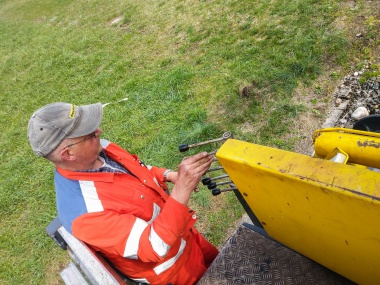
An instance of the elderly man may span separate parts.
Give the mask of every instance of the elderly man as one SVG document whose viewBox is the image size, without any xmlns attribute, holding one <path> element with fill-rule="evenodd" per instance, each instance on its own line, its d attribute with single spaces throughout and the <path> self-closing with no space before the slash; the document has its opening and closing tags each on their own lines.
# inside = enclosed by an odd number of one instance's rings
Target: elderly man
<svg viewBox="0 0 380 285">
<path fill-rule="evenodd" d="M 102 117 L 102 103 L 81 106 L 77 106 L 67 103 L 57 102 L 42 107 L 31 116 L 28 127 L 28 139 L 34 152 L 38 155 L 47 159 L 55 164 L 55 181 L 58 215 L 65 229 L 104 255 L 123 273 L 134 280 L 150 284 L 195 284 L 218 254 L 218 250 L 203 237 L 194 227 L 197 218 L 194 211 L 187 206 L 191 194 L 212 162 L 212 158 L 205 153 L 200 153 L 183 160 L 178 168 L 178 172 L 163 168 L 147 166 L 135 156 L 113 143 L 99 138 L 102 132 L 99 127 Z M 174 186 L 169 196 L 165 182 L 173 182 Z"/>
</svg>

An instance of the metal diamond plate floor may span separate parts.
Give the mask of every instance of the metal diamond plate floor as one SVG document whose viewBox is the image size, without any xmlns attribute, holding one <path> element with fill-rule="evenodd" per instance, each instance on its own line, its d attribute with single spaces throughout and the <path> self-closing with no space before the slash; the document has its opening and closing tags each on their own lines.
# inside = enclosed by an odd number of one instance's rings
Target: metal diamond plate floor
<svg viewBox="0 0 380 285">
<path fill-rule="evenodd" d="M 242 284 L 271 285 L 294 285 L 317 284 L 326 285 L 331 284 L 338 285 L 350 285 L 354 283 L 326 268 L 259 233 L 249 227 L 256 228 L 249 225 L 245 224 L 240 226 L 222 249 L 220 253 L 203 277 L 198 283 L 198 285 L 238 285 Z"/>
</svg>

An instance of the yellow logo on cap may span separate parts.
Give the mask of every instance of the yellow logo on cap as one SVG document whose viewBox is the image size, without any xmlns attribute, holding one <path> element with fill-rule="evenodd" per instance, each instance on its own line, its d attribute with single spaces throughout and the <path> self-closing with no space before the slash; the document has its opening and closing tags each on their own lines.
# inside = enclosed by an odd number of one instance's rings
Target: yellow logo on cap
<svg viewBox="0 0 380 285">
<path fill-rule="evenodd" d="M 75 106 L 73 105 L 71 105 L 71 110 L 70 111 L 69 118 L 74 118 L 75 114 Z"/>
</svg>

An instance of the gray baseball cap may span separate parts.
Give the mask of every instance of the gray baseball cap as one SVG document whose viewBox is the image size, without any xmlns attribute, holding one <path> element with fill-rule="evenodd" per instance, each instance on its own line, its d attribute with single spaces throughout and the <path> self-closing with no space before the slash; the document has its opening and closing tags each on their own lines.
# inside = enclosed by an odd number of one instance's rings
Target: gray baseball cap
<svg viewBox="0 0 380 285">
<path fill-rule="evenodd" d="M 76 106 L 72 104 L 61 102 L 57 102 L 55 103 L 49 104 L 37 110 L 30 118 L 28 126 L 28 139 L 34 152 L 39 156 L 45 157 L 47 155 L 57 148 L 60 143 L 67 138 L 73 138 L 87 135 L 95 131 L 100 125 L 102 118 L 103 111 L 101 103 L 97 103 L 88 105 Z"/>
</svg>

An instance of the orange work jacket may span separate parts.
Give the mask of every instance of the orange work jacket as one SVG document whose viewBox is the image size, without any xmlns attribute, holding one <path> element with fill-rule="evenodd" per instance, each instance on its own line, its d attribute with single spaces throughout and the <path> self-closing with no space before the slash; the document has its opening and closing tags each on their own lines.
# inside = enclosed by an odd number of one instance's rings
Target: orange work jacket
<svg viewBox="0 0 380 285">
<path fill-rule="evenodd" d="M 168 195 L 163 178 L 164 168 L 148 167 L 139 161 L 138 157 L 129 153 L 115 144 L 101 139 L 102 145 L 106 155 L 122 165 L 133 174 L 102 172 L 74 172 L 56 167 L 55 176 L 58 215 L 64 227 L 76 237 L 89 245 L 95 250 L 99 251 L 108 259 L 123 273 L 132 279 L 150 284 L 193 284 L 198 281 L 218 252 L 216 248 L 202 237 L 194 227 L 197 218 L 194 211 L 173 199 Z"/>
</svg>

